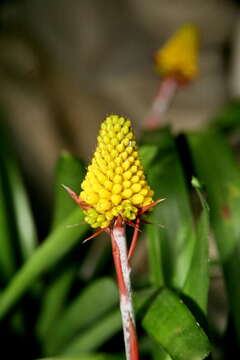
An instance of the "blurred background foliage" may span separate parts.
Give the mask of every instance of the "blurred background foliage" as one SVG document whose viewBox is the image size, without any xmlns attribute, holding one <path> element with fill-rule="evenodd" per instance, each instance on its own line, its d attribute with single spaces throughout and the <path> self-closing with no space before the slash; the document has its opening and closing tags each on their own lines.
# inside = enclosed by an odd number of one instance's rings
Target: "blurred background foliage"
<svg viewBox="0 0 240 360">
<path fill-rule="evenodd" d="M 25 359 L 100 360 L 123 359 L 123 344 L 117 292 L 114 277 L 109 240 L 103 236 L 85 245 L 80 244 L 89 231 L 81 213 L 59 185 L 63 183 L 79 191 L 87 162 L 93 153 L 99 124 L 107 114 L 118 113 L 132 119 L 140 142 L 140 152 L 149 181 L 156 194 L 156 198 L 167 197 L 151 214 L 151 221 L 156 225 L 146 225 L 132 263 L 132 275 L 135 292 L 134 297 L 142 358 L 159 360 L 226 359 L 239 357 L 240 331 L 240 250 L 240 172 L 239 168 L 240 80 L 240 45 L 239 6 L 237 1 L 212 0 L 205 3 L 193 0 L 156 1 L 124 0 L 120 2 L 109 1 L 59 0 L 3 1 L 0 6 L 0 77 L 1 83 L 0 108 L 0 310 L 1 356 L 11 358 L 19 356 Z M 141 131 L 142 125 L 160 81 L 152 66 L 152 55 L 176 28 L 188 21 L 195 23 L 201 31 L 200 75 L 198 79 L 177 94 L 171 107 L 162 119 L 161 129 L 153 132 Z"/>
</svg>

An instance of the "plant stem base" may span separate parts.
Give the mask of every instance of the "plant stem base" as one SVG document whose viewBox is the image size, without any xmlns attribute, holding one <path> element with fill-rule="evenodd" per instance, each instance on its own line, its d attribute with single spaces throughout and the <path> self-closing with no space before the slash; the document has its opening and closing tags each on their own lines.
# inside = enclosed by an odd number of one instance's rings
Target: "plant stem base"
<svg viewBox="0 0 240 360">
<path fill-rule="evenodd" d="M 112 250 L 115 266 L 119 290 L 120 298 L 120 305 L 122 320 L 124 336 L 126 356 L 127 360 L 139 360 L 138 343 L 135 325 L 134 313 L 132 301 L 131 287 L 130 274 L 130 269 L 128 261 L 127 246 L 126 241 L 125 228 L 121 217 L 119 216 L 116 221 L 111 232 Z"/>
</svg>

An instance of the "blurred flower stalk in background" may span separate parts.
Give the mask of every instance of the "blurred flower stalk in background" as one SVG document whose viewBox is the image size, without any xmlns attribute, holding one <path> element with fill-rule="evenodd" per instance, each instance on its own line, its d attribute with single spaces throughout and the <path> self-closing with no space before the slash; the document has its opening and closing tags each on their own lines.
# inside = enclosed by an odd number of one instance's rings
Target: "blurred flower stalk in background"
<svg viewBox="0 0 240 360">
<path fill-rule="evenodd" d="M 139 156 L 135 139 L 131 127 L 131 122 L 121 117 L 113 115 L 106 118 L 106 120 L 102 123 L 100 133 L 98 137 L 98 144 L 85 178 L 81 185 L 82 191 L 79 196 L 64 184 L 65 188 L 78 205 L 83 209 L 85 216 L 85 221 L 93 228 L 100 228 L 97 232 L 85 240 L 86 241 L 96 236 L 105 231 L 110 235 L 112 243 L 112 252 L 114 260 L 120 297 L 120 304 L 125 343 L 126 354 L 127 360 L 135 360 L 139 359 L 138 345 L 135 324 L 134 311 L 132 301 L 129 260 L 135 249 L 140 229 L 139 228 L 142 215 L 164 199 L 154 202 L 152 198 L 153 192 L 147 183 Z M 125 225 L 131 225 L 134 229 L 133 236 L 129 251 L 127 250 L 127 246 L 125 230 Z"/>
<path fill-rule="evenodd" d="M 161 82 L 156 96 L 153 102 L 150 110 L 144 122 L 144 127 L 150 130 L 160 127 L 162 115 L 167 111 L 177 91 L 190 82 L 198 75 L 198 61 L 199 39 L 199 34 L 197 28 L 193 25 L 189 24 L 182 27 L 173 35 L 163 47 L 158 50 L 155 56 L 155 63 L 157 72 L 161 75 Z"/>
</svg>

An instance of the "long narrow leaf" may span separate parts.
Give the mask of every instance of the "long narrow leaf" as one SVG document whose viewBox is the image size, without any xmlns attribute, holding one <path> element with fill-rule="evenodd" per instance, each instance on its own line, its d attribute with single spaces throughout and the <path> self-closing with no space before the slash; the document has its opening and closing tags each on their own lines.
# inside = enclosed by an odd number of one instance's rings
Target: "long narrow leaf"
<svg viewBox="0 0 240 360">
<path fill-rule="evenodd" d="M 192 260 L 193 250 L 195 242 L 195 234 L 189 200 L 183 172 L 174 142 L 173 138 L 168 131 L 162 131 L 148 134 L 144 144 L 149 142 L 158 147 L 157 153 L 149 163 L 148 158 L 150 157 L 145 154 L 145 158 L 147 157 L 148 171 L 148 179 L 155 192 L 154 199 L 167 198 L 164 202 L 160 204 L 153 210 L 152 221 L 155 224 L 162 224 L 164 228 L 154 225 L 147 226 L 149 242 L 149 258 L 152 283 L 158 287 L 167 284 L 181 288 L 184 284 Z"/>
<path fill-rule="evenodd" d="M 72 355 L 76 355 L 84 352 L 88 352 L 93 351 L 103 344 L 121 330 L 122 326 L 120 313 L 119 309 L 111 311 L 112 312 L 98 321 L 88 329 L 82 333 L 82 332 L 74 337 L 74 339 L 62 350 L 62 354 Z M 154 294 L 156 294 L 156 289 L 151 288 L 134 295 L 134 306 L 137 317 L 142 317 L 142 311 L 151 300 Z"/>
<path fill-rule="evenodd" d="M 212 224 L 219 250 L 224 271 L 231 309 L 239 339 L 240 339 L 240 314 L 239 310 L 240 304 L 240 288 L 239 284 L 240 272 L 240 225 L 239 221 L 240 215 L 240 171 L 235 161 L 232 153 L 221 133 L 210 131 L 192 134 L 188 136 L 188 140 L 199 179 L 205 184 L 207 190 Z"/>
<path fill-rule="evenodd" d="M 80 208 L 77 208 L 61 225 L 57 227 L 55 231 L 49 235 L 43 243 L 37 248 L 32 256 L 16 274 L 6 289 L 2 293 L 0 297 L 0 319 L 4 316 L 28 289 L 35 280 L 57 262 L 75 246 L 85 234 L 88 228 L 88 226 L 84 224 L 78 227 L 68 227 L 69 225 L 83 222 L 83 214 Z"/>
<path fill-rule="evenodd" d="M 202 200 L 202 207 L 203 207 L 201 215 L 197 225 L 197 239 L 195 245 L 192 261 L 183 289 L 183 293 L 191 298 L 199 307 L 206 315 L 207 307 L 209 280 L 209 266 L 208 251 L 209 245 L 208 241 L 209 231 L 209 211 L 208 207 L 201 194 L 199 188 L 196 189 L 199 194 L 200 200 Z"/>
<path fill-rule="evenodd" d="M 21 176 L 11 147 L 9 143 L 8 136 L 6 129 L 0 124 L 0 157 L 2 165 L 2 170 L 6 178 L 4 191 L 7 196 L 7 200 L 12 210 L 12 214 L 10 215 L 15 223 L 16 232 L 18 243 L 23 261 L 25 261 L 34 251 L 37 245 L 37 237 L 35 227 L 30 208 L 28 199 L 26 194 Z"/>
<path fill-rule="evenodd" d="M 77 271 L 73 268 L 70 268 L 61 273 L 55 281 L 47 289 L 46 293 L 43 297 L 42 305 L 40 314 L 38 319 L 37 326 L 37 333 L 39 338 L 43 341 L 46 339 L 49 339 L 50 335 L 52 332 L 52 328 L 60 314 L 63 309 L 71 284 L 72 286 L 73 279 Z"/>
<path fill-rule="evenodd" d="M 67 342 L 79 332 L 84 330 L 97 321 L 115 306 L 118 304 L 118 292 L 115 284 L 112 279 L 104 278 L 94 282 L 84 289 L 73 301 L 55 324 L 55 326 L 52 331 L 54 336 L 49 337 L 47 342 L 46 351 L 49 354 L 55 354 L 60 353 L 62 348 L 65 347 Z M 97 299 L 97 303 L 96 305 L 95 299 Z"/>
<path fill-rule="evenodd" d="M 81 182 L 83 178 L 85 171 L 83 163 L 79 159 L 64 151 L 59 158 L 56 168 L 54 189 L 55 191 L 54 204 L 53 221 L 51 231 L 52 231 L 76 208 L 76 204 L 72 201 L 67 193 L 61 185 L 64 184 L 68 186 L 78 193 L 79 191 Z M 76 275 L 76 270 L 72 268 L 63 273 L 60 273 L 57 277 L 53 279 L 42 298 L 42 305 L 37 327 L 38 336 L 43 339 L 48 339 L 52 327 L 61 313 L 65 302 L 69 293 L 70 288 Z"/>
<path fill-rule="evenodd" d="M 116 334 L 121 328 L 121 318 L 119 310 L 116 310 L 106 316 L 100 321 L 99 321 L 91 327 L 84 333 L 74 339 L 61 353 L 64 355 L 77 355 L 84 352 L 88 352 L 96 350 L 96 349 L 110 338 Z"/>
</svg>

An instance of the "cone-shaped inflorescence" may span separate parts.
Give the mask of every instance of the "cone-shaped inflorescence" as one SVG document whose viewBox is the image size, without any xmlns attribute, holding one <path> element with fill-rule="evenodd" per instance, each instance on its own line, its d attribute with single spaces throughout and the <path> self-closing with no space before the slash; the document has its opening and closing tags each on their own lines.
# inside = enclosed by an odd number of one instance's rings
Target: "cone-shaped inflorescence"
<svg viewBox="0 0 240 360">
<path fill-rule="evenodd" d="M 198 61 L 199 39 L 199 33 L 197 29 L 194 25 L 189 24 L 182 27 L 177 31 L 161 49 L 157 52 L 156 57 L 156 67 L 159 72 L 164 76 L 169 75 L 178 75 L 182 80 L 187 81 L 191 80 L 197 76 L 198 72 Z"/>
<path fill-rule="evenodd" d="M 129 220 L 135 220 L 138 214 L 138 210 L 152 203 L 153 192 L 147 183 L 137 149 L 136 143 L 131 126 L 131 122 L 125 118 L 114 115 L 111 115 L 102 123 L 99 135 L 97 139 L 97 147 L 85 178 L 81 185 L 82 190 L 79 198 L 91 207 L 84 211 L 85 215 L 85 221 L 95 228 L 99 227 L 104 228 L 108 227 L 113 219 L 119 215 L 124 219 Z"/>
</svg>

